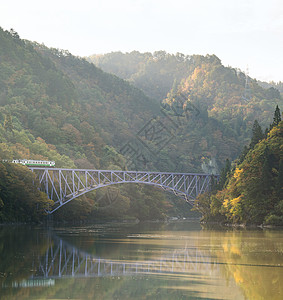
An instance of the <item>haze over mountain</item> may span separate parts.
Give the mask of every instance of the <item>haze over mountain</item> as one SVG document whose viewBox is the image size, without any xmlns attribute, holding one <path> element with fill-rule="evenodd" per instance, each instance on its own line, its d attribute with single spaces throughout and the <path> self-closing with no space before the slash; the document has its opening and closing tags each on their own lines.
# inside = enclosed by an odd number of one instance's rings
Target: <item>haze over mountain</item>
<svg viewBox="0 0 283 300">
<path fill-rule="evenodd" d="M 281 83 L 275 84 L 272 87 L 271 84 L 260 82 L 245 75 L 241 70 L 223 66 L 220 59 L 214 55 L 200 56 L 202 55 L 187 55 L 180 53 L 173 55 L 160 50 L 153 53 L 141 53 L 137 51 L 129 53 L 114 52 L 103 55 L 94 55 L 88 58 L 99 67 L 106 71 L 114 74 L 125 79 L 144 91 L 148 96 L 152 98 L 157 102 L 161 102 L 169 104 L 171 108 L 178 103 L 186 106 L 192 103 L 198 107 L 201 111 L 225 125 L 225 130 L 231 130 L 231 135 L 235 134 L 244 144 L 244 139 L 250 137 L 250 127 L 256 118 L 264 127 L 268 126 L 271 121 L 270 118 L 277 104 L 282 104 L 282 99 L 279 90 L 274 87 L 281 88 Z M 182 99 L 175 99 L 177 94 L 181 94 L 186 97 Z"/>
<path fill-rule="evenodd" d="M 152 53 L 115 53 L 93 58 L 96 66 L 85 59 L 74 56 L 68 51 L 48 48 L 40 44 L 20 39 L 18 33 L 12 30 L 8 32 L 0 29 L 0 153 L 2 159 L 22 158 L 55 160 L 58 167 L 100 168 L 171 171 L 186 172 L 218 172 L 227 158 L 235 159 L 249 139 L 251 126 L 256 117 L 264 127 L 269 125 L 276 104 L 282 107 L 283 102 L 278 90 L 273 88 L 264 89 L 254 80 L 247 78 L 241 71 L 225 67 L 215 55 L 205 56 L 198 55 L 188 56 L 181 54 L 171 55 L 163 51 Z M 156 202 L 149 199 L 148 189 L 143 187 L 134 192 L 131 187 L 120 188 L 121 202 L 112 208 L 112 213 L 122 212 L 146 217 L 148 211 L 155 212 L 156 216 L 162 215 L 166 202 L 164 194 L 157 192 Z M 97 196 L 88 195 L 88 206 L 82 205 L 82 209 L 89 213 L 93 208 Z M 130 200 L 136 192 L 135 206 Z"/>
</svg>

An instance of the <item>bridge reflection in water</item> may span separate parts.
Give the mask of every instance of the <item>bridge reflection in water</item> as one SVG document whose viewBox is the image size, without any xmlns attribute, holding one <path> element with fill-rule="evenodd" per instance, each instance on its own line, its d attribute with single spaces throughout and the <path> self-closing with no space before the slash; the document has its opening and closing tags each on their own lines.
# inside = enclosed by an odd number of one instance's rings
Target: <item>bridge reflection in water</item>
<svg viewBox="0 0 283 300">
<path fill-rule="evenodd" d="M 207 275 L 214 273 L 215 274 L 219 272 L 219 265 L 214 257 L 209 255 L 209 251 L 202 251 L 196 248 L 175 249 L 163 256 L 159 256 L 157 259 L 132 261 L 128 260 L 114 260 L 101 258 L 80 250 L 59 238 L 52 240 L 50 238 L 48 248 L 44 256 L 38 257 L 39 260 L 37 270 L 32 279 L 45 279 L 50 278 L 54 279 L 76 277 L 74 278 L 89 277 L 124 276 L 137 274 L 154 274 L 159 273 L 160 275 L 173 274 L 178 274 L 182 275 L 196 273 L 203 273 Z"/>
</svg>

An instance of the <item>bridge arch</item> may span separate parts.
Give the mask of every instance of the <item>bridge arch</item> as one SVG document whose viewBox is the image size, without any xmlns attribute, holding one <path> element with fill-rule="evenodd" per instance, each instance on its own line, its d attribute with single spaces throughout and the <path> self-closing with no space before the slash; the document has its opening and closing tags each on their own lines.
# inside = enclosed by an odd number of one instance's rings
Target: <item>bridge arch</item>
<svg viewBox="0 0 283 300">
<path fill-rule="evenodd" d="M 193 206 L 195 198 L 200 194 L 210 190 L 213 180 L 218 180 L 218 175 L 190 173 L 151 172 L 135 171 L 107 170 L 68 169 L 54 168 L 48 168 L 30 167 L 30 169 L 36 176 L 40 184 L 40 190 L 46 193 L 50 199 L 54 201 L 54 206 L 47 212 L 51 214 L 64 205 L 77 198 L 89 192 L 100 188 L 125 183 L 140 183 L 159 187 L 166 191 L 173 192 L 176 196 L 181 197 Z"/>
</svg>

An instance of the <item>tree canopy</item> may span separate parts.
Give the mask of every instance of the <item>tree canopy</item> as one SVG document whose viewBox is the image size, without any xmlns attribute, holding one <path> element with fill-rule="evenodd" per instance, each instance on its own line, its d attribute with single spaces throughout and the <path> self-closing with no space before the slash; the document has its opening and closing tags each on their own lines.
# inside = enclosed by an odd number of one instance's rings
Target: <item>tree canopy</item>
<svg viewBox="0 0 283 300">
<path fill-rule="evenodd" d="M 283 146 L 283 121 L 281 121 L 271 129 L 266 138 L 260 140 L 252 147 L 251 147 L 243 160 L 236 161 L 233 172 L 226 174 L 226 185 L 221 185 L 219 190 L 216 189 L 212 194 L 201 195 L 198 200 L 196 208 L 202 212 L 204 221 L 209 221 L 213 220 L 221 222 L 252 224 L 283 225 L 283 182 L 282 178 Z"/>
</svg>

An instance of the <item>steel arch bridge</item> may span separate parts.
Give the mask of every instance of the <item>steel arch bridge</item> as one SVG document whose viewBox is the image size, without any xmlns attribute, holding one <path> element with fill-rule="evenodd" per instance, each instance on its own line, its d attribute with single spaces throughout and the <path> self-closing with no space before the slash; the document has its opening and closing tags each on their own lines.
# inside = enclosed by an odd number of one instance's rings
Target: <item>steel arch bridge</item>
<svg viewBox="0 0 283 300">
<path fill-rule="evenodd" d="M 176 196 L 181 197 L 190 204 L 193 205 L 195 198 L 200 194 L 209 191 L 213 181 L 217 181 L 219 177 L 218 175 L 207 174 L 185 173 L 156 172 L 136 171 L 106 170 L 71 169 L 52 168 L 28 167 L 35 175 L 40 184 L 40 190 L 46 193 L 50 199 L 54 201 L 54 205 L 47 213 L 51 214 L 67 203 L 80 196 L 88 192 L 104 187 L 116 184 L 127 183 L 141 183 L 159 187 L 166 191 L 173 192 Z"/>
</svg>

